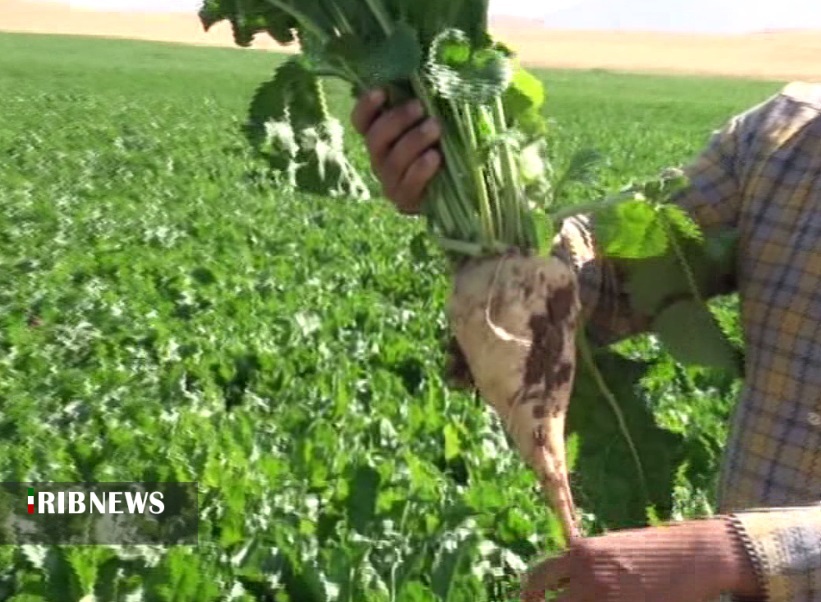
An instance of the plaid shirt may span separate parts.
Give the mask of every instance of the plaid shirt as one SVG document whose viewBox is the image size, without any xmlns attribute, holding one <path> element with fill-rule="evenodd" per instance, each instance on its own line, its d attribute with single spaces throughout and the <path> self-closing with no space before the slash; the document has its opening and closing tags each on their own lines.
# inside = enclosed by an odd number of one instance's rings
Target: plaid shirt
<svg viewBox="0 0 821 602">
<path fill-rule="evenodd" d="M 739 293 L 746 352 L 746 377 L 741 398 L 734 415 L 719 486 L 719 513 L 728 517 L 753 560 L 768 601 L 805 602 L 821 600 L 821 85 L 792 83 L 772 98 L 733 118 L 715 134 L 706 150 L 684 170 L 691 183 L 676 201 L 707 231 L 713 227 L 733 228 L 739 235 L 738 259 L 731 290 Z M 591 339 L 603 345 L 649 329 L 650 317 L 632 312 L 616 261 L 597 258 L 589 218 L 567 219 L 558 238 L 557 253 L 569 256 L 578 270 L 582 299 Z M 710 296 L 728 292 L 717 287 Z"/>
</svg>

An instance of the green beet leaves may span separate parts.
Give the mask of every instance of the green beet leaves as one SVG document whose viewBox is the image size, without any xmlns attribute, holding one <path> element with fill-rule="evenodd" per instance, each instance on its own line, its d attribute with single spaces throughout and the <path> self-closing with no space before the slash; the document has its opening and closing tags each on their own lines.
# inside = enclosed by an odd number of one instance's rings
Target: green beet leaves
<svg viewBox="0 0 821 602">
<path fill-rule="evenodd" d="M 214 25 L 224 20 L 230 20 L 235 43 L 239 46 L 248 47 L 258 33 L 267 33 L 279 43 L 285 45 L 295 41 L 294 32 L 297 22 L 293 16 L 285 12 L 272 10 L 271 5 L 263 0 L 205 0 L 199 12 L 199 18 L 206 32 Z"/>
<path fill-rule="evenodd" d="M 310 71 L 299 58 L 295 57 L 280 66 L 272 79 L 258 88 L 252 101 L 245 131 L 256 148 L 268 161 L 282 183 L 318 194 L 340 197 L 368 198 L 368 188 L 359 174 L 347 159 L 344 145 L 342 124 L 328 113 L 318 78 Z"/>
</svg>

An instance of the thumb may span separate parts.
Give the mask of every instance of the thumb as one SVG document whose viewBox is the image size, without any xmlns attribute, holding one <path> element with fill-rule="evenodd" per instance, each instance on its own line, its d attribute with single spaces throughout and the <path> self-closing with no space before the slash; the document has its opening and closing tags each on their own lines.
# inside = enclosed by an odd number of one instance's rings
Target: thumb
<svg viewBox="0 0 821 602">
<path fill-rule="evenodd" d="M 533 602 L 544 599 L 545 592 L 555 590 L 565 586 L 568 582 L 571 562 L 568 553 L 557 557 L 549 558 L 538 563 L 527 571 L 522 579 L 521 602 Z"/>
</svg>

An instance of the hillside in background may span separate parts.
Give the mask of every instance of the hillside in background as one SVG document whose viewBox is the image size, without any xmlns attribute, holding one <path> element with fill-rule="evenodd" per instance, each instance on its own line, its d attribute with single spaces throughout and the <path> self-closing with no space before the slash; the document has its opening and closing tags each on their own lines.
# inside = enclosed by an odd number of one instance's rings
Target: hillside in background
<svg viewBox="0 0 821 602">
<path fill-rule="evenodd" d="M 733 34 L 792 29 L 821 29 L 821 12 L 817 8 L 816 0 L 786 0 L 776 3 L 765 3 L 760 0 L 694 0 L 684 3 L 677 0 L 625 0 L 615 3 L 605 0 L 547 0 L 540 2 L 529 0 L 490 0 L 490 13 L 495 16 L 528 18 L 552 28 L 567 30 L 603 30 Z M 203 0 L 29 0 L 29 2 L 57 2 L 77 8 L 89 8 L 108 11 L 194 13 L 201 5 Z"/>
<path fill-rule="evenodd" d="M 549 28 L 568 30 L 614 30 L 717 34 L 743 34 L 767 31 L 821 29 L 821 12 L 813 0 L 784 0 L 777 3 L 764 3 L 746 0 L 691 0 L 684 2 L 649 0 L 630 0 L 615 2 L 608 0 L 583 0 L 575 4 L 545 15 L 543 22 Z"/>
<path fill-rule="evenodd" d="M 497 36 L 515 47 L 523 62 L 532 66 L 563 68 L 734 76 L 782 80 L 821 80 L 821 32 L 777 32 L 730 36 L 722 35 L 596 31 L 565 31 L 545 28 L 538 20 L 498 16 L 493 19 L 493 28 Z M 84 10 L 53 2 L 22 0 L 4 0 L 0 31 L 88 35 L 149 40 L 209 46 L 234 46 L 229 26 L 223 22 L 205 34 L 194 13 L 125 12 Z M 590 19 L 605 19 L 614 13 L 606 8 L 606 0 L 592 0 L 578 7 L 554 14 L 550 23 L 558 28 L 563 24 L 575 22 L 572 11 L 588 11 Z M 284 50 L 265 37 L 259 37 L 253 48 L 268 50 Z M 694 7 L 703 7 L 708 0 L 695 0 Z M 687 9 L 686 14 L 699 14 L 697 9 Z M 646 0 L 631 0 L 642 4 Z"/>
</svg>

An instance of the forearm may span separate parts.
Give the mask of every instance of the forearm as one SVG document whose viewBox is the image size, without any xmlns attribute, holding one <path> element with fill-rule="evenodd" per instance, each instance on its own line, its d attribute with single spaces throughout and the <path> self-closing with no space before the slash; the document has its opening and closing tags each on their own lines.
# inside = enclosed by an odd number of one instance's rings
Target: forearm
<svg viewBox="0 0 821 602">
<path fill-rule="evenodd" d="M 695 545 L 697 557 L 697 576 L 706 579 L 710 583 L 709 590 L 717 597 L 723 593 L 730 593 L 745 600 L 762 600 L 764 592 L 755 568 L 755 561 L 736 525 L 730 517 L 719 516 L 711 519 L 691 521 L 689 525 Z"/>
<path fill-rule="evenodd" d="M 700 295 L 703 300 L 735 292 L 734 263 L 732 257 L 734 251 L 731 230 L 714 228 L 703 234 L 713 247 L 713 255 L 708 254 L 701 245 L 694 243 L 682 244 L 681 248 L 695 276 L 698 290 L 693 292 L 678 258 L 672 249 L 664 256 L 642 260 L 625 260 L 604 256 L 596 246 L 594 217 L 579 216 L 565 221 L 555 242 L 554 253 L 572 264 L 577 273 L 584 320 L 588 336 L 594 345 L 603 346 L 637 334 L 652 331 L 654 318 L 667 306 L 685 296 Z M 647 280 L 647 274 L 658 274 L 652 294 L 644 293 L 639 300 L 631 294 L 632 279 L 639 277 L 638 269 L 643 271 L 643 280 Z M 717 248 L 724 248 L 724 254 L 715 254 Z M 656 300 L 648 306 L 648 299 Z"/>
<path fill-rule="evenodd" d="M 581 215 L 565 220 L 554 242 L 554 253 L 572 265 L 578 278 L 583 321 L 589 336 L 595 345 L 605 345 L 647 330 L 650 324 L 649 316 L 642 315 L 630 304 L 626 284 L 626 278 L 617 261 L 604 257 L 596 247 L 592 217 Z"/>
</svg>

